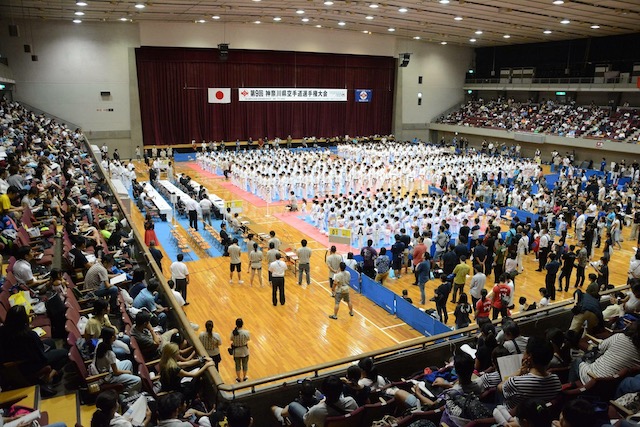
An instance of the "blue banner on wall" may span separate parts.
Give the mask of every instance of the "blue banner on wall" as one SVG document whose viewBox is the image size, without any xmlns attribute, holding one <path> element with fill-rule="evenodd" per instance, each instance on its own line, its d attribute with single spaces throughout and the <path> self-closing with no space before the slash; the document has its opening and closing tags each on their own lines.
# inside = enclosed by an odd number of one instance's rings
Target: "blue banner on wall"
<svg viewBox="0 0 640 427">
<path fill-rule="evenodd" d="M 356 102 L 364 102 L 366 103 L 371 102 L 372 94 L 372 90 L 359 89 L 355 89 L 355 98 Z"/>
</svg>

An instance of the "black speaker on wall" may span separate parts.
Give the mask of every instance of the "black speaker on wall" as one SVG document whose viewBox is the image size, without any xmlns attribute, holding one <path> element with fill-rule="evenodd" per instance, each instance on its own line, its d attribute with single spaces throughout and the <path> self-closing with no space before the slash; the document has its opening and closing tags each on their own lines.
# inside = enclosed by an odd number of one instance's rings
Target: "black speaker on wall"
<svg viewBox="0 0 640 427">
<path fill-rule="evenodd" d="M 410 58 L 411 54 L 409 53 L 401 53 L 400 56 L 401 63 L 400 63 L 399 67 L 407 67 L 410 61 Z"/>
<path fill-rule="evenodd" d="M 19 28 L 17 24 L 9 24 L 9 36 L 12 37 L 19 37 Z"/>
<path fill-rule="evenodd" d="M 24 52 L 27 53 L 31 53 L 31 46 L 27 44 L 25 44 L 24 47 Z"/>
<path fill-rule="evenodd" d="M 225 44 L 220 44 L 218 45 L 219 55 L 219 59 L 222 61 L 226 61 L 228 58 L 229 48 L 229 44 L 223 43 Z"/>
</svg>

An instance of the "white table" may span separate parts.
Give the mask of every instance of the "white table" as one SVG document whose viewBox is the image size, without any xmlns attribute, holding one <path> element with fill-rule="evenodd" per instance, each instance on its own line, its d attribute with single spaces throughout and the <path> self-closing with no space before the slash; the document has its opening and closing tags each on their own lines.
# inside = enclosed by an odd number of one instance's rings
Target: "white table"
<svg viewBox="0 0 640 427">
<path fill-rule="evenodd" d="M 170 221 L 172 218 L 172 208 L 160 194 L 147 182 L 144 187 L 144 189 L 149 199 L 153 200 L 152 201 L 158 209 L 160 214 L 166 215 L 167 220 Z"/>
<path fill-rule="evenodd" d="M 209 199 L 216 207 L 221 213 L 225 212 L 225 207 L 224 200 L 219 197 L 215 194 L 207 193 Z M 194 190 L 198 193 L 200 189 L 201 185 L 197 182 L 192 179 L 191 178 L 190 183 L 190 184 Z"/>
</svg>

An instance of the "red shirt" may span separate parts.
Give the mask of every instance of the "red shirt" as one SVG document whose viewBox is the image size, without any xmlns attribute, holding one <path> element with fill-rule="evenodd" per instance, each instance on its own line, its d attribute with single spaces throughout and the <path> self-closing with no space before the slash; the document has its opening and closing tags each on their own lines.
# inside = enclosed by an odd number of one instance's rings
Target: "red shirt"
<svg viewBox="0 0 640 427">
<path fill-rule="evenodd" d="M 493 299 L 492 306 L 497 309 L 502 309 L 502 300 L 503 298 L 508 300 L 511 292 L 511 289 L 506 284 L 500 283 L 495 285 L 493 289 Z"/>
<path fill-rule="evenodd" d="M 426 244 L 422 243 L 416 245 L 413 251 L 413 260 L 412 262 L 414 266 L 416 266 L 421 263 L 424 259 L 425 254 L 427 250 Z"/>
<path fill-rule="evenodd" d="M 489 317 L 491 309 L 491 301 L 487 297 L 484 301 L 481 299 L 477 301 L 476 306 L 476 317 L 478 318 Z"/>
</svg>

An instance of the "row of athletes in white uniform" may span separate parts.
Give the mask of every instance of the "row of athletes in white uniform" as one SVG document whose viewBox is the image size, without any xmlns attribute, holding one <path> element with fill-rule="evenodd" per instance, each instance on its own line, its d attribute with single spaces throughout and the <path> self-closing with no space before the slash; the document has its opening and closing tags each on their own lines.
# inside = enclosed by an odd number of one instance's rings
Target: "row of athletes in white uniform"
<svg viewBox="0 0 640 427">
<path fill-rule="evenodd" d="M 204 170 L 219 174 L 226 170 L 231 170 L 231 179 L 235 185 L 268 201 L 289 199 L 292 190 L 296 198 L 308 198 L 318 195 L 365 191 L 387 190 L 402 187 L 408 191 L 418 190 L 423 191 L 432 183 L 439 185 L 444 176 L 452 193 L 463 194 L 465 186 L 472 175 L 479 181 L 484 173 L 490 181 L 500 176 L 504 179 L 527 179 L 537 176 L 540 170 L 538 164 L 526 159 L 512 159 L 475 154 L 452 155 L 448 148 L 401 143 L 388 142 L 357 145 L 341 145 L 338 149 L 338 156 L 331 156 L 327 149 L 313 152 L 281 150 L 202 153 L 197 154 L 197 161 Z"/>
<path fill-rule="evenodd" d="M 415 193 L 411 195 L 392 195 L 389 191 L 368 195 L 363 193 L 352 196 L 334 196 L 321 201 L 317 199 L 313 200 L 310 212 L 312 224 L 326 234 L 329 227 L 345 228 L 351 230 L 353 247 L 362 247 L 370 238 L 376 247 L 393 243 L 393 236 L 400 233 L 401 228 L 412 235 L 416 227 L 420 233 L 431 231 L 434 240 L 439 233 L 439 228 L 443 221 L 450 225 L 449 231 L 453 238 L 457 237 L 461 226 L 466 218 L 469 227 L 473 226 L 476 218 L 480 218 L 479 225 L 483 232 L 489 219 L 493 219 L 494 225 L 500 225 L 500 209 L 491 209 L 485 210 L 482 206 L 476 207 L 474 202 L 462 202 L 449 195 L 430 195 Z M 480 233 L 479 229 L 472 238 L 477 238 Z"/>
</svg>

